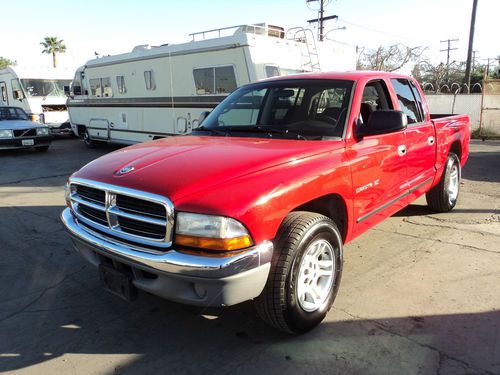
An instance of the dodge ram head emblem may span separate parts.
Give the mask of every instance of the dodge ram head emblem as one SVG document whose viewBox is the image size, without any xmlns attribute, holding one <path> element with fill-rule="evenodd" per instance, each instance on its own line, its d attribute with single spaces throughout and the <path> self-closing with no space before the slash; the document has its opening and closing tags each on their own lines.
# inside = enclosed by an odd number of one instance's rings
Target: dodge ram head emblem
<svg viewBox="0 0 500 375">
<path fill-rule="evenodd" d="M 120 169 L 120 170 L 115 173 L 118 175 L 123 175 L 128 173 L 134 170 L 135 168 L 132 166 L 126 166 Z"/>
</svg>

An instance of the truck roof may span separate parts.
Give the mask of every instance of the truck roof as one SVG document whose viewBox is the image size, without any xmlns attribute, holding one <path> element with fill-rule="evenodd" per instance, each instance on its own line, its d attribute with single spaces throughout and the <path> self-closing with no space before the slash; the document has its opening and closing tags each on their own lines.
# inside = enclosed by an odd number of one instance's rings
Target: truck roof
<svg viewBox="0 0 500 375">
<path fill-rule="evenodd" d="M 403 74 L 393 72 L 373 71 L 358 71 L 336 72 L 325 72 L 303 73 L 301 74 L 284 76 L 267 79 L 264 81 L 271 80 L 278 80 L 301 79 L 327 79 L 350 80 L 357 81 L 363 78 L 404 78 L 408 78 L 408 76 Z"/>
</svg>

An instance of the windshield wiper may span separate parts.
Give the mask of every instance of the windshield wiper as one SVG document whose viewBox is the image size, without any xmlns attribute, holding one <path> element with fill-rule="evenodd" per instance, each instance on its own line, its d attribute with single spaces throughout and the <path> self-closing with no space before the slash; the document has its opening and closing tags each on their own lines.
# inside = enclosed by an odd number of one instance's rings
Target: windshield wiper
<svg viewBox="0 0 500 375">
<path fill-rule="evenodd" d="M 229 134 L 229 132 L 216 129 L 212 128 L 208 128 L 203 126 L 201 126 L 193 130 L 198 130 L 207 131 L 211 132 L 213 134 L 225 136 L 228 136 Z"/>
<path fill-rule="evenodd" d="M 254 126 L 242 128 L 240 131 L 256 131 L 264 133 L 274 134 L 278 134 L 286 136 L 289 135 L 294 136 L 297 138 L 295 139 L 307 140 L 305 137 L 298 133 L 292 132 L 287 129 L 280 129 L 264 126 L 257 125 L 259 126 Z"/>
</svg>

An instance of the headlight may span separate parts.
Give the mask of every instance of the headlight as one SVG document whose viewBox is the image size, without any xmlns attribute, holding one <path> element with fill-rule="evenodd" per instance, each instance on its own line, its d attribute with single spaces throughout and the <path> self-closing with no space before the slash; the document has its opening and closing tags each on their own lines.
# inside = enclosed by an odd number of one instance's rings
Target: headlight
<svg viewBox="0 0 500 375">
<path fill-rule="evenodd" d="M 4 129 L 6 130 L 0 130 L 0 138 L 12 138 L 13 136 L 13 132 L 14 131 L 10 130 Z"/>
<path fill-rule="evenodd" d="M 44 126 L 45 127 L 37 127 L 36 130 L 38 136 L 48 135 L 49 133 L 49 128 Z"/>
<path fill-rule="evenodd" d="M 218 216 L 187 213 L 181 212 L 177 214 L 175 243 L 180 245 L 212 250 L 229 251 L 242 249 L 251 246 L 253 242 L 246 228 L 239 222 L 231 218 Z"/>
</svg>

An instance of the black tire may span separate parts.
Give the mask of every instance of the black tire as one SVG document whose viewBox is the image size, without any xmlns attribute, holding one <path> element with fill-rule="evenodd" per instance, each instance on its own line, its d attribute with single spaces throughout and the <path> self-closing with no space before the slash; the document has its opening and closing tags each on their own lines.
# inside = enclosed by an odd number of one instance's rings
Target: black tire
<svg viewBox="0 0 500 375">
<path fill-rule="evenodd" d="M 87 128 L 86 127 L 83 133 L 83 139 L 84 143 L 87 147 L 92 149 L 96 147 L 97 146 L 96 141 L 95 141 L 90 138 L 90 135 Z"/>
<path fill-rule="evenodd" d="M 439 212 L 449 212 L 454 208 L 458 199 L 460 185 L 461 175 L 460 162 L 458 157 L 455 153 L 450 153 L 447 158 L 444 171 L 439 183 L 426 193 L 426 198 L 428 206 L 433 210 Z"/>
<path fill-rule="evenodd" d="M 45 145 L 47 146 L 41 146 L 35 147 L 35 150 L 39 152 L 44 152 L 48 151 L 49 147 L 49 145 Z"/>
<path fill-rule="evenodd" d="M 339 230 L 333 221 L 327 217 L 314 213 L 297 211 L 289 214 L 280 227 L 274 242 L 274 252 L 269 276 L 265 287 L 260 296 L 256 298 L 255 302 L 258 313 L 263 320 L 270 325 L 280 330 L 291 333 L 305 333 L 321 323 L 334 302 L 339 286 L 342 272 L 343 254 L 342 240 Z M 299 270 L 305 265 L 304 256 L 317 242 L 330 243 L 334 260 L 332 267 L 333 280 L 325 290 L 324 299 L 316 310 L 308 311 L 303 306 L 298 294 L 299 282 Z"/>
</svg>

